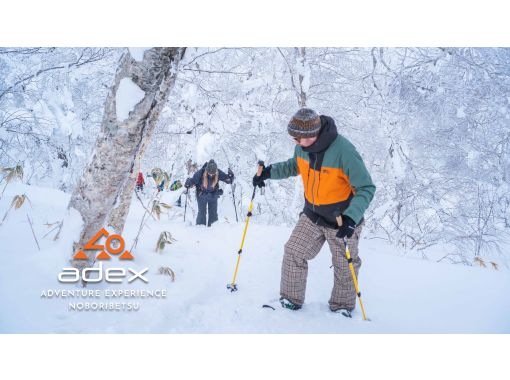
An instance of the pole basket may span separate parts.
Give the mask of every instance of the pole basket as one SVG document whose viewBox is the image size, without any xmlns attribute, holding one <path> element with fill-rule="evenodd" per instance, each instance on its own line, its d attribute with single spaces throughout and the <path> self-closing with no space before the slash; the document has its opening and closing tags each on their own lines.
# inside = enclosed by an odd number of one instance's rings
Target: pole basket
<svg viewBox="0 0 510 380">
<path fill-rule="evenodd" d="M 234 292 L 238 290 L 237 285 L 238 284 L 228 284 L 227 283 L 226 288 L 232 292 Z"/>
</svg>

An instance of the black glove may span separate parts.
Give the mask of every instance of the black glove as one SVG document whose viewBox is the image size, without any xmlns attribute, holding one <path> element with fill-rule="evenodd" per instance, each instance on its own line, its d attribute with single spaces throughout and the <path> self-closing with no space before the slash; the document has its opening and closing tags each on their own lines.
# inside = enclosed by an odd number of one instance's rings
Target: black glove
<svg viewBox="0 0 510 380">
<path fill-rule="evenodd" d="M 231 184 L 234 180 L 234 174 L 230 168 L 228 168 L 228 173 L 227 175 L 231 182 Z"/>
<path fill-rule="evenodd" d="M 223 194 L 223 189 L 219 188 L 221 189 L 218 189 L 217 194 L 218 192 L 218 196 L 224 195 Z"/>
<path fill-rule="evenodd" d="M 336 235 L 339 238 L 343 239 L 344 237 L 351 238 L 354 232 L 356 225 L 354 221 L 349 217 L 345 215 L 341 215 L 342 220 L 342 224 L 339 228 L 339 229 Z"/>
<path fill-rule="evenodd" d="M 255 175 L 252 180 L 253 186 L 257 186 L 261 188 L 265 186 L 264 180 L 268 179 L 270 178 L 271 166 L 266 167 L 262 164 L 263 168 L 262 172 L 260 176 Z"/>
<path fill-rule="evenodd" d="M 190 188 L 192 186 L 191 179 L 192 178 L 188 178 L 187 180 L 186 178 L 185 184 L 186 185 L 184 185 L 186 189 Z"/>
</svg>

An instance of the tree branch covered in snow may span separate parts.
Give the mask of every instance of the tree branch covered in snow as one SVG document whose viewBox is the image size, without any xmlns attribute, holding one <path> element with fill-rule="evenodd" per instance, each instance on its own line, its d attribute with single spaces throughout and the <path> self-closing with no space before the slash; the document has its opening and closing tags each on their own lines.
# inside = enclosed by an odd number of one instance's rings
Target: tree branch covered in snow
<svg viewBox="0 0 510 380">
<path fill-rule="evenodd" d="M 141 164 L 143 173 L 159 166 L 173 175 L 174 180 L 188 177 L 186 165 L 189 159 L 200 167 L 206 158 L 214 158 L 221 169 L 231 165 L 236 175 L 236 194 L 244 194 L 238 201 L 245 214 L 251 192 L 251 180 L 259 158 L 269 163 L 285 160 L 292 155 L 293 143 L 285 131 L 289 117 L 304 104 L 334 118 L 339 131 L 353 142 L 361 154 L 378 188 L 375 198 L 366 215 L 366 230 L 372 238 L 384 239 L 399 247 L 427 258 L 427 249 L 439 243 L 452 246 L 448 261 L 472 263 L 475 256 L 499 257 L 510 230 L 510 48 L 215 48 L 187 48 L 175 85 Z M 24 161 L 30 181 L 70 191 L 76 183 L 77 175 L 87 163 L 101 122 L 101 110 L 122 50 L 10 48 L 0 50 L 0 107 L 0 165 L 12 166 Z M 293 224 L 303 204 L 302 185 L 296 178 L 282 181 L 269 181 L 265 195 L 256 197 L 257 221 Z"/>
</svg>

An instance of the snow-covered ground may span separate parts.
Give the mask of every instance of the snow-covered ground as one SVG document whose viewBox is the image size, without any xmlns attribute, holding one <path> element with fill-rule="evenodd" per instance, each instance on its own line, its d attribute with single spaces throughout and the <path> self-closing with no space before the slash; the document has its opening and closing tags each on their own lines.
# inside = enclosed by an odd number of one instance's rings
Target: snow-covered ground
<svg viewBox="0 0 510 380">
<path fill-rule="evenodd" d="M 73 254 L 65 246 L 70 236 L 63 236 L 56 243 L 52 239 L 54 232 L 43 238 L 48 229 L 43 223 L 59 221 L 63 218 L 70 195 L 55 190 L 11 183 L 0 200 L 0 218 L 4 215 L 14 195 L 26 193 L 30 201 L 17 210 L 12 210 L 0 228 L 0 332 L 45 333 L 117 332 L 258 333 L 510 333 L 510 271 L 504 267 L 499 272 L 489 268 L 469 267 L 407 258 L 395 254 L 392 247 L 364 236 L 360 248 L 363 262 L 359 280 L 366 312 L 371 321 L 364 322 L 358 307 L 351 320 L 329 312 L 327 302 L 331 289 L 333 277 L 330 254 L 327 245 L 310 265 L 305 308 L 296 312 L 281 310 L 273 311 L 261 308 L 262 304 L 278 296 L 283 247 L 291 232 L 291 228 L 258 224 L 256 214 L 250 223 L 237 277 L 238 292 L 230 293 L 225 287 L 232 279 L 244 223 L 235 223 L 229 209 L 230 195 L 227 190 L 220 203 L 220 221 L 211 228 L 194 226 L 193 209 L 188 206 L 187 223 L 183 222 L 184 208 L 174 207 L 158 221 L 150 220 L 144 228 L 132 262 L 118 261 L 115 256 L 105 267 L 131 267 L 137 271 L 147 267 L 148 285 L 138 280 L 130 284 L 90 284 L 86 290 L 166 289 L 166 299 L 122 299 L 118 300 L 41 298 L 42 291 L 61 289 L 82 290 L 81 286 L 58 283 L 57 276 Z M 139 311 L 69 311 L 69 302 L 140 302 Z M 123 236 L 129 249 L 138 230 L 144 210 L 135 197 Z M 161 231 L 169 231 L 177 241 L 166 247 L 163 253 L 156 253 L 154 249 Z M 175 283 L 157 271 L 162 266 L 170 267 L 175 273 Z M 27 213 L 31 218 L 42 250 L 38 250 L 27 220 Z M 177 194 L 173 192 L 164 192 L 164 202 L 173 203 Z M 222 216 L 229 213 L 228 221 Z"/>
</svg>

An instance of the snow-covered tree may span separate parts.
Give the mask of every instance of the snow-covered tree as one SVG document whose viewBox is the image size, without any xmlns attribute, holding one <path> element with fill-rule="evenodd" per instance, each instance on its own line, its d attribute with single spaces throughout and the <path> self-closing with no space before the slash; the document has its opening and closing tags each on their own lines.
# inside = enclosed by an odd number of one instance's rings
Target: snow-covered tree
<svg viewBox="0 0 510 380">
<path fill-rule="evenodd" d="M 199 166 L 213 157 L 223 169 L 231 167 L 236 175 L 235 199 L 238 213 L 245 215 L 252 189 L 251 180 L 259 158 L 269 163 L 288 159 L 294 146 L 286 131 L 287 121 L 299 107 L 305 105 L 334 118 L 340 133 L 350 139 L 359 150 L 377 186 L 376 196 L 366 214 L 366 230 L 372 238 L 384 239 L 399 247 L 427 258 L 428 247 L 445 243 L 451 248 L 445 258 L 453 262 L 472 263 L 475 257 L 495 258 L 510 232 L 510 133 L 509 129 L 510 49 L 495 48 L 188 48 L 179 66 L 173 95 L 164 105 L 146 152 L 139 165 L 144 174 L 158 166 L 171 175 L 171 180 L 184 179 L 190 175 L 188 162 Z M 74 188 L 94 149 L 95 139 L 101 129 L 103 104 L 123 49 L 0 49 L 0 142 L 0 165 L 11 167 L 22 161 L 28 182 L 69 191 Z M 268 181 L 265 194 L 256 196 L 255 221 L 293 225 L 304 202 L 300 180 Z M 107 224 L 116 225 L 114 219 L 123 220 L 121 209 L 110 214 Z M 125 192 L 120 198 L 125 205 L 131 194 Z"/>
<path fill-rule="evenodd" d="M 131 50 L 125 52 L 120 61 L 116 76 L 105 103 L 101 129 L 96 141 L 92 158 L 74 189 L 69 205 L 79 212 L 84 222 L 83 228 L 75 245 L 75 250 L 81 247 L 102 228 L 108 225 L 118 233 L 122 232 L 134 189 L 137 164 L 143 154 L 176 79 L 178 65 L 185 50 L 184 48 L 153 48 L 145 51 Z M 75 266 L 89 265 L 94 258 L 90 256 L 89 261 L 74 261 Z"/>
<path fill-rule="evenodd" d="M 88 155 L 99 130 L 102 106 L 114 74 L 120 52 L 114 49 L 96 48 L 78 48 L 68 49 L 46 48 L 0 48 L 0 166 L 13 166 L 19 163 L 23 165 L 26 179 L 30 183 L 55 187 L 65 191 L 71 191 L 88 161 Z"/>
</svg>

